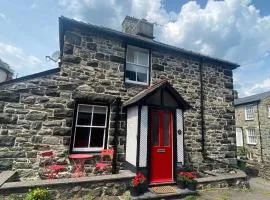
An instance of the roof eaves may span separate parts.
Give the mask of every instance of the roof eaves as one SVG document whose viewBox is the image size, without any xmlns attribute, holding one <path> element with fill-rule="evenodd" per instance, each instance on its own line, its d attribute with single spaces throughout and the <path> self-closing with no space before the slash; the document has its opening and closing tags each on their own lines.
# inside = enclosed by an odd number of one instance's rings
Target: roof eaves
<svg viewBox="0 0 270 200">
<path fill-rule="evenodd" d="M 60 68 L 55 68 L 53 69 L 52 69 L 41 72 L 29 75 L 14 79 L 8 80 L 10 81 L 1 82 L 0 85 L 1 86 L 10 84 L 24 81 L 32 79 L 41 77 L 53 74 L 60 72 Z"/>
</svg>

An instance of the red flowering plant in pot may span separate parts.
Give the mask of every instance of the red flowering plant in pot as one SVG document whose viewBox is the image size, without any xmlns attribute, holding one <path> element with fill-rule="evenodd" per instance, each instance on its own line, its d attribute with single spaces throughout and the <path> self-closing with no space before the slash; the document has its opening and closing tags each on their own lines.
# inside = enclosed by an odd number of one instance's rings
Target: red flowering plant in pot
<svg viewBox="0 0 270 200">
<path fill-rule="evenodd" d="M 140 194 L 144 193 L 146 190 L 147 189 L 146 184 L 146 180 L 145 176 L 141 173 L 140 172 L 135 174 L 137 175 L 131 180 L 131 185 L 130 183 L 131 189 L 130 187 L 130 192 L 132 196 L 138 196 Z"/>
<path fill-rule="evenodd" d="M 179 188 L 183 189 L 187 187 L 191 190 L 195 190 L 196 188 L 197 183 L 196 176 L 193 172 L 187 172 L 184 171 L 180 172 L 177 176 L 177 183 L 179 187 Z"/>
</svg>

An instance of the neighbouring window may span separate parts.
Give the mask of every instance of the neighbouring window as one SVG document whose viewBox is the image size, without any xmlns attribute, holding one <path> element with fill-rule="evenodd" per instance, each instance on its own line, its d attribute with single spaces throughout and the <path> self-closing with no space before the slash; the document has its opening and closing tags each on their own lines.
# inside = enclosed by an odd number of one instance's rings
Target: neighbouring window
<svg viewBox="0 0 270 200">
<path fill-rule="evenodd" d="M 74 132 L 73 139 L 73 146 L 72 150 L 75 151 L 99 151 L 105 148 L 105 142 L 107 123 L 108 107 L 104 106 L 93 105 L 83 104 L 78 104 L 77 108 L 77 112 Z"/>
<path fill-rule="evenodd" d="M 247 105 L 245 108 L 245 119 L 248 120 L 253 120 L 254 118 L 254 106 L 252 105 Z"/>
<path fill-rule="evenodd" d="M 140 48 L 128 45 L 127 48 L 126 62 L 125 81 L 128 83 L 133 83 L 137 84 L 148 85 L 149 79 L 149 51 L 145 49 Z"/>
<path fill-rule="evenodd" d="M 248 129 L 247 130 L 247 144 L 256 144 L 257 142 L 256 134 L 255 133 L 255 129 L 251 128 L 250 128 Z"/>
<path fill-rule="evenodd" d="M 268 105 L 268 116 L 270 119 L 270 105 Z"/>
</svg>

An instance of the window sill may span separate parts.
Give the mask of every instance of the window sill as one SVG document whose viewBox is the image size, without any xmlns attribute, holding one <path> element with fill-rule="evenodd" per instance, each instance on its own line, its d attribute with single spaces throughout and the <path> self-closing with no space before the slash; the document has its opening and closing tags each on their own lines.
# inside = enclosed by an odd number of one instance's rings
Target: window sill
<svg viewBox="0 0 270 200">
<path fill-rule="evenodd" d="M 247 143 L 247 145 L 249 145 L 254 146 L 258 144 L 256 143 Z"/>
<path fill-rule="evenodd" d="M 254 121 L 254 118 L 250 119 L 245 119 L 245 121 Z"/>
<path fill-rule="evenodd" d="M 125 82 L 126 85 L 132 85 L 145 86 L 149 86 L 149 84 L 147 84 L 149 83 L 139 82 L 127 80 Z"/>
</svg>

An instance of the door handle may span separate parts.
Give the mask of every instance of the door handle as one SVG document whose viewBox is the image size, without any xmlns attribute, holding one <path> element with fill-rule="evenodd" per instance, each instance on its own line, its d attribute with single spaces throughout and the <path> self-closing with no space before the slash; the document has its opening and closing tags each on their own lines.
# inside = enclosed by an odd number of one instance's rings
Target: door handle
<svg viewBox="0 0 270 200">
<path fill-rule="evenodd" d="M 163 153 L 167 151 L 164 149 L 157 149 L 158 154 L 159 153 Z"/>
</svg>

